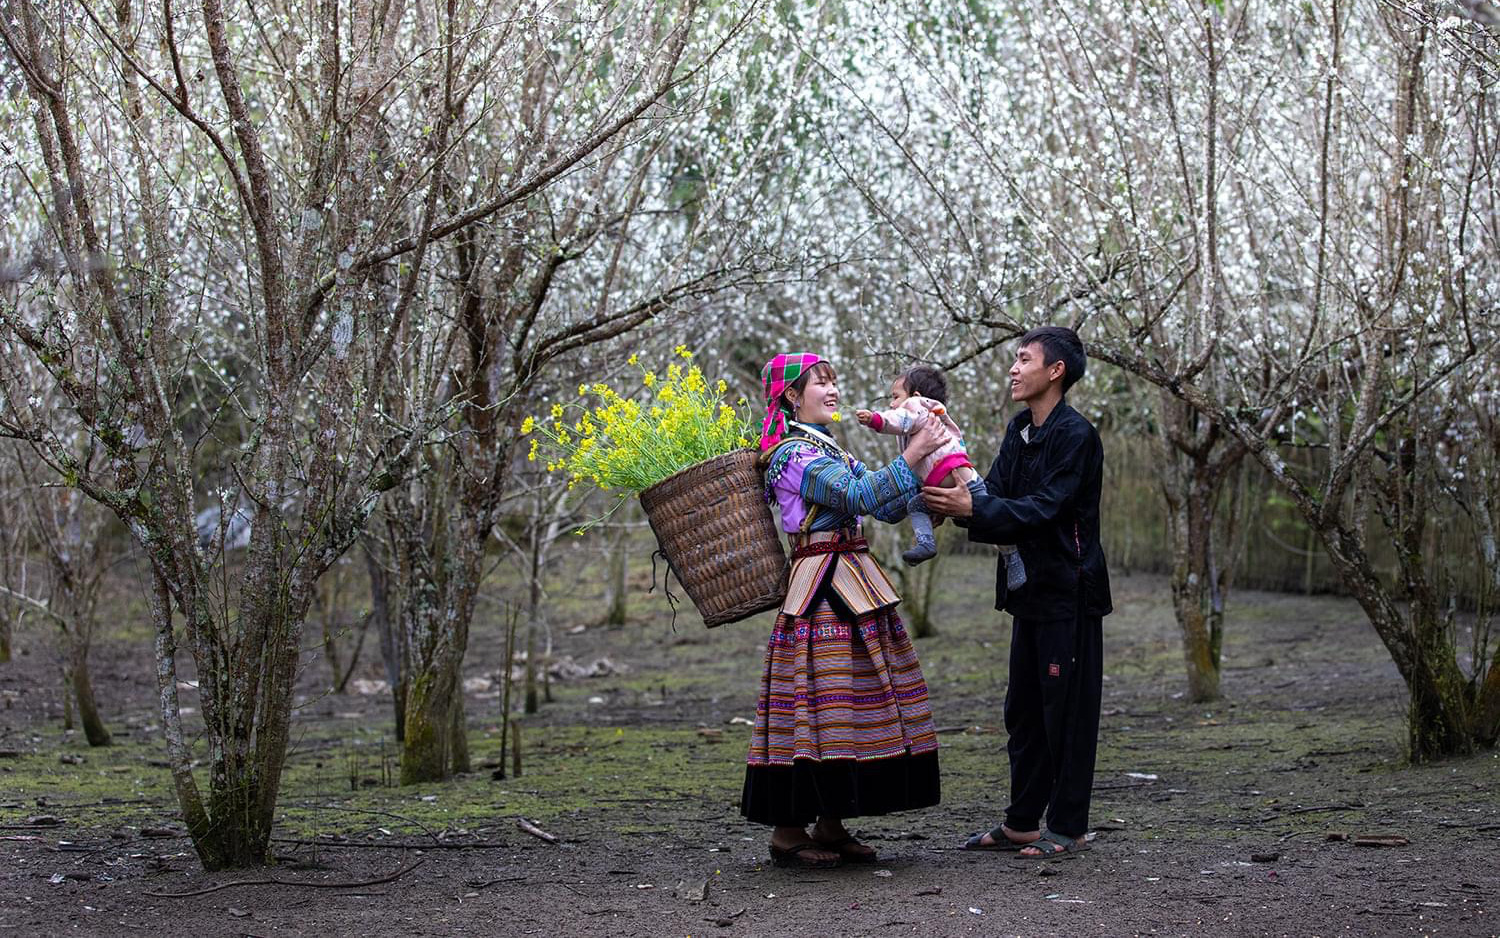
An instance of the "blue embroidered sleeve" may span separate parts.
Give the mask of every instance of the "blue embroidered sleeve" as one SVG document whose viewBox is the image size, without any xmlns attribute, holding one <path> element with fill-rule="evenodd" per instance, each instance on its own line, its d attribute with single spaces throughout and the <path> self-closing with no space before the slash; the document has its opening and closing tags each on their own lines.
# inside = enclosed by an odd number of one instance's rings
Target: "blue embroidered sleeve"
<svg viewBox="0 0 1500 938">
<path fill-rule="evenodd" d="M 871 514 L 884 521 L 891 511 L 905 511 L 905 502 L 920 489 L 920 483 L 903 458 L 899 457 L 879 470 L 868 470 L 858 463 L 853 471 L 839 460 L 823 456 L 809 464 L 803 476 L 801 495 L 806 501 L 825 506 L 843 514 L 856 517 Z"/>
<path fill-rule="evenodd" d="M 903 521 L 908 516 L 908 504 L 912 496 L 899 496 L 876 508 L 871 514 L 876 519 L 884 523 L 893 524 Z"/>
</svg>

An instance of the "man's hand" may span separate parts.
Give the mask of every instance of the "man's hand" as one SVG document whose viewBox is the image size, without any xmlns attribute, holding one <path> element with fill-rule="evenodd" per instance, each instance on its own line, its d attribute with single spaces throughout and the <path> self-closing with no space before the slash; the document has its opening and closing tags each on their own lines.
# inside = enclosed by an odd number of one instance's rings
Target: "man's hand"
<svg viewBox="0 0 1500 938">
<path fill-rule="evenodd" d="M 968 518 L 972 516 L 973 510 L 972 496 L 967 486 L 959 485 L 950 488 L 923 486 L 921 494 L 930 514 L 958 518 Z"/>
</svg>

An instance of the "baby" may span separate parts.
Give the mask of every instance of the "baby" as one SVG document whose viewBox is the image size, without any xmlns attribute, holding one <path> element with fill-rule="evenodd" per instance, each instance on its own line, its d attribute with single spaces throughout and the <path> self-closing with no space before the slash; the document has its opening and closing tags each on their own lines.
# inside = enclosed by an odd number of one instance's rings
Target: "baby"
<svg viewBox="0 0 1500 938">
<path fill-rule="evenodd" d="M 985 493 L 984 482 L 968 458 L 961 431 L 946 411 L 947 384 L 941 372 L 929 366 L 915 365 L 902 372 L 891 385 L 891 409 L 877 412 L 862 410 L 856 412 L 857 422 L 876 431 L 905 437 L 916 429 L 923 417 L 930 413 L 940 420 L 953 438 L 912 468 L 924 484 L 952 487 L 963 484 L 976 494 Z M 901 555 L 908 565 L 917 565 L 937 555 L 932 520 L 918 494 L 908 502 L 908 515 L 915 533 L 915 544 Z M 1014 546 L 1000 547 L 1005 557 L 1008 590 L 1018 589 L 1025 581 L 1024 565 Z"/>
</svg>

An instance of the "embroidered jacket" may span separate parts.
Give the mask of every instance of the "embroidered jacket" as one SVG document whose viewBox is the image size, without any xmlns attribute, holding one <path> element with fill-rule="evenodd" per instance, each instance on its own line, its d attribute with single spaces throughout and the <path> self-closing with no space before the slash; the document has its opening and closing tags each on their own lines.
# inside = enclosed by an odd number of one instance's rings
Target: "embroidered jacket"
<svg viewBox="0 0 1500 938">
<path fill-rule="evenodd" d="M 833 443 L 802 434 L 788 436 L 771 454 L 765 470 L 765 496 L 780 506 L 783 527 L 790 535 L 794 548 L 812 539 L 823 541 L 843 539 L 852 542 L 857 537 L 861 515 L 869 514 L 884 522 L 900 521 L 905 515 L 907 501 L 920 490 L 920 483 L 904 459 L 899 457 L 881 469 L 871 470 Z M 817 590 L 830 576 L 833 589 L 855 614 L 862 614 L 899 603 L 899 597 L 884 572 L 864 548 L 819 553 L 792 559 L 789 593 L 781 611 L 798 616 L 806 615 Z"/>
</svg>

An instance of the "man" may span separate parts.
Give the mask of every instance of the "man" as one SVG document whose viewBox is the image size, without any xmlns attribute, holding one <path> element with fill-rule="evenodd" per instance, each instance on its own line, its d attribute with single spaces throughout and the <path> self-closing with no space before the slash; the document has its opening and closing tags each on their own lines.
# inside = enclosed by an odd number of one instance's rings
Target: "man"
<svg viewBox="0 0 1500 938">
<path fill-rule="evenodd" d="M 1049 325 L 1022 336 L 1010 374 L 1011 399 L 1027 406 L 1008 425 L 999 453 L 985 480 L 985 495 L 972 495 L 967 488 L 923 488 L 923 497 L 932 512 L 954 517 L 976 543 L 1017 544 L 1025 576 L 1017 588 L 1008 588 L 1005 562 L 997 564 L 996 607 L 1014 616 L 1005 711 L 1011 778 L 1011 801 L 1001 825 L 969 839 L 967 849 L 1015 850 L 1028 859 L 1065 854 L 1083 847 L 1087 830 L 1100 710 L 1102 677 L 1102 617 L 1112 611 L 1107 569 L 1100 543 L 1099 505 L 1102 481 L 1102 446 L 1096 429 L 1065 401 L 1066 391 L 1084 375 L 1086 358 L 1082 342 L 1071 329 Z"/>
</svg>

